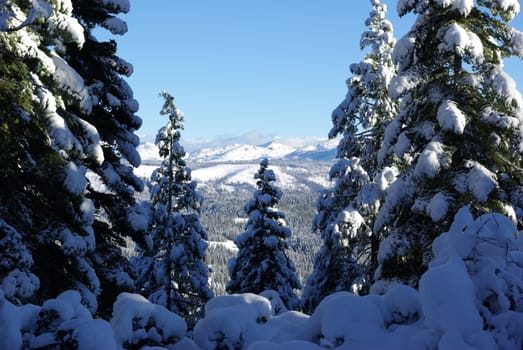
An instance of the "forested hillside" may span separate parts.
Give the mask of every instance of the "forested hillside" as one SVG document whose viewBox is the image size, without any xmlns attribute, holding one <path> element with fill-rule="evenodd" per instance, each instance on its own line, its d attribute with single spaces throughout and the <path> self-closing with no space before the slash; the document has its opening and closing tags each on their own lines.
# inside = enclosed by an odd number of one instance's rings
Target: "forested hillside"
<svg viewBox="0 0 523 350">
<path fill-rule="evenodd" d="M 225 285 L 229 278 L 227 267 L 228 260 L 234 256 L 236 249 L 233 241 L 243 231 L 246 221 L 246 217 L 242 207 L 252 195 L 255 188 L 254 172 L 257 167 L 255 159 L 245 160 L 231 164 L 218 157 L 211 163 L 198 163 L 190 156 L 188 160 L 194 178 L 198 181 L 198 188 L 204 198 L 202 205 L 201 222 L 208 232 L 210 245 L 207 251 L 206 260 L 212 270 L 210 274 L 211 285 L 216 295 L 225 295 Z M 289 256 L 294 263 L 300 280 L 305 281 L 312 271 L 312 263 L 314 256 L 320 245 L 319 235 L 312 229 L 312 220 L 316 211 L 316 200 L 321 192 L 325 190 L 329 184 L 327 174 L 332 162 L 310 161 L 311 154 L 282 159 L 272 162 L 277 178 L 276 184 L 282 187 L 283 195 L 277 207 L 286 214 L 286 222 L 291 231 Z M 142 166 L 136 171 L 147 180 L 150 171 L 158 161 L 157 157 L 153 158 L 145 152 L 148 166 Z M 136 195 L 139 201 L 147 201 L 150 195 L 148 189 Z M 212 148 L 198 153 L 199 159 L 215 153 Z M 253 154 L 243 154 L 243 158 L 252 158 Z M 286 178 L 285 182 L 279 179 Z"/>
</svg>

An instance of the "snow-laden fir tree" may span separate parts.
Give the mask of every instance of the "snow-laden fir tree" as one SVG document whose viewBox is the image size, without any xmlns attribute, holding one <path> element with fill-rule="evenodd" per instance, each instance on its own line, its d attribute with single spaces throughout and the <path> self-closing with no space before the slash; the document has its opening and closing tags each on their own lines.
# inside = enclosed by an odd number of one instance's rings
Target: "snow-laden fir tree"
<svg viewBox="0 0 523 350">
<path fill-rule="evenodd" d="M 137 205 L 134 197 L 135 191 L 143 190 L 143 182 L 134 174 L 132 169 L 140 164 L 140 157 L 136 149 L 139 139 L 135 132 L 141 125 L 142 121 L 136 114 L 139 105 L 133 97 L 133 92 L 124 79 L 132 74 L 133 66 L 116 55 L 117 46 L 114 40 L 100 41 L 95 37 L 94 30 L 104 28 L 117 35 L 123 35 L 127 30 L 127 25 L 116 15 L 129 12 L 130 3 L 126 0 L 101 1 L 97 0 L 73 0 L 73 16 L 78 19 L 85 32 L 85 42 L 82 47 L 70 44 L 63 45 L 60 52 L 69 65 L 75 69 L 82 77 L 93 103 L 91 114 L 82 113 L 74 104 L 68 103 L 66 107 L 69 113 L 80 118 L 81 123 L 69 124 L 81 140 L 97 139 L 102 144 L 99 159 L 88 158 L 85 162 L 91 174 L 86 196 L 94 202 L 95 210 L 94 228 L 96 241 L 96 248 L 92 255 L 94 266 L 101 283 L 101 292 L 98 312 L 110 316 L 113 304 L 118 294 L 124 291 L 133 291 L 134 283 L 130 275 L 130 265 L 127 258 L 122 255 L 121 247 L 125 245 L 124 237 L 129 236 L 139 245 L 143 245 L 147 224 L 143 210 Z"/>
<path fill-rule="evenodd" d="M 208 275 L 209 269 L 204 260 L 207 247 L 207 233 L 200 223 L 199 214 L 203 198 L 196 190 L 196 182 L 191 180 L 191 171 L 184 159 L 186 154 L 180 143 L 180 131 L 183 127 L 183 113 L 175 106 L 173 97 L 168 92 L 163 92 L 164 104 L 160 114 L 168 116 L 169 120 L 166 126 L 159 130 L 156 140 L 160 155 L 164 160 L 151 176 L 150 188 L 153 213 L 150 232 L 153 247 L 143 252 L 138 261 L 140 292 L 153 302 L 161 305 L 185 318 L 192 324 L 203 310 L 203 306 L 214 295 L 208 285 Z"/>
<path fill-rule="evenodd" d="M 66 104 L 73 105 L 81 113 L 88 115 L 92 110 L 92 99 L 80 75 L 65 62 L 61 49 L 64 45 L 83 46 L 85 41 L 83 28 L 72 15 L 73 8 L 70 1 L 51 1 L 36 0 L 28 2 L 1 2 L 0 7 L 0 28 L 2 84 L 0 96 L 2 100 L 1 127 L 2 167 L 9 170 L 2 172 L 3 185 L 0 194 L 0 216 L 2 220 L 0 239 L 5 247 L 16 247 L 17 252 L 5 252 L 12 257 L 19 254 L 19 261 L 1 272 L 0 281 L 5 294 L 15 302 L 34 301 L 38 302 L 54 296 L 65 289 L 76 289 L 81 292 L 84 303 L 93 311 L 96 307 L 96 297 L 100 292 L 100 284 L 89 257 L 95 246 L 93 226 L 94 217 L 93 202 L 85 197 L 86 181 L 86 159 L 101 160 L 101 145 L 90 125 L 66 110 Z M 78 134 L 78 130 L 86 131 Z"/>
<path fill-rule="evenodd" d="M 454 213 L 468 203 L 474 216 L 492 211 L 505 213 L 521 224 L 523 202 L 522 171 L 523 100 L 512 79 L 503 70 L 503 58 L 515 55 L 523 57 L 523 34 L 509 26 L 509 22 L 519 11 L 519 4 L 517 0 L 495 1 L 402 0 L 398 2 L 399 15 L 412 13 L 418 16 L 412 28 L 395 46 L 393 57 L 399 66 L 399 74 L 392 81 L 390 91 L 393 98 L 401 99 L 400 110 L 386 130 L 379 161 L 392 163 L 399 173 L 396 180 L 387 190 L 386 199 L 378 214 L 374 228 L 376 232 L 385 237 L 381 243 L 378 257 L 379 265 L 376 277 L 387 283 L 376 285 L 376 292 L 382 291 L 389 281 L 401 281 L 416 286 L 431 256 L 431 244 L 435 237 L 449 229 Z"/>
<path fill-rule="evenodd" d="M 244 232 L 237 237 L 235 242 L 239 250 L 236 256 L 230 260 L 228 266 L 230 279 L 226 286 L 226 290 L 229 294 L 236 293 L 251 293 L 258 294 L 268 290 L 273 290 L 277 292 L 286 308 L 294 310 L 299 308 L 299 300 L 295 291 L 301 288 L 301 284 L 297 276 L 294 264 L 285 253 L 289 248 L 289 239 L 291 235 L 291 231 L 286 225 L 284 213 L 278 210 L 277 206 L 282 195 L 282 191 L 274 184 L 276 177 L 274 171 L 268 168 L 270 163 L 264 158 L 260 163 L 260 167 L 255 176 L 257 180 L 257 189 L 254 193 L 253 198 L 246 203 L 243 209 L 248 216 L 248 220 Z"/>
<path fill-rule="evenodd" d="M 366 22 L 368 29 L 361 36 L 360 49 L 369 49 L 363 61 L 350 65 L 352 75 L 347 81 L 348 91 L 346 97 L 333 112 L 332 117 L 333 126 L 329 134 L 329 138 L 341 137 L 337 150 L 338 161 L 332 166 L 329 176 L 335 182 L 333 188 L 324 192 L 317 201 L 318 213 L 313 220 L 313 228 L 321 233 L 323 244 L 315 258 L 313 273 L 309 276 L 302 300 L 304 311 L 311 313 L 323 298 L 337 291 L 352 291 L 356 293 L 364 294 L 368 291 L 376 264 L 376 259 L 379 241 L 372 231 L 375 216 L 382 200 L 382 190 L 391 169 L 378 165 L 378 152 L 385 128 L 396 112 L 397 107 L 388 94 L 390 82 L 395 73 L 395 67 L 392 62 L 392 53 L 394 42 L 392 24 L 385 18 L 387 7 L 378 0 L 371 0 L 373 8 Z"/>
</svg>

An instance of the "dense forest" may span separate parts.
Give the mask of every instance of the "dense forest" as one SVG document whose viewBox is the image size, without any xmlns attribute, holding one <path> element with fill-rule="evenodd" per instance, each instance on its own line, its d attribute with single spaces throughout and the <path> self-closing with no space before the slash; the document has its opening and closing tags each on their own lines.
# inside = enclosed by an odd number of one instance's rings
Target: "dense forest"
<svg viewBox="0 0 523 350">
<path fill-rule="evenodd" d="M 117 41 L 98 41 L 95 32 L 102 29 L 123 36 L 128 26 L 118 15 L 130 11 L 130 0 L 0 0 L 0 167 L 0 349 L 369 349 L 523 349 L 523 245 L 520 235 L 523 223 L 523 99 L 513 79 L 504 71 L 503 60 L 513 56 L 523 58 L 523 33 L 509 25 L 520 9 L 518 0 L 398 0 L 396 9 L 400 16 L 414 15 L 413 27 L 397 41 L 381 0 L 371 0 L 360 43 L 362 61 L 351 64 L 346 96 L 334 110 L 329 138 L 339 138 L 336 159 L 329 172 L 332 186 L 316 193 L 283 193 L 269 158 L 260 159 L 254 188 L 247 187 L 229 196 L 208 190 L 206 204 L 188 165 L 181 138 L 185 117 L 169 92 L 160 92 L 164 104 L 157 109 L 166 122 L 155 138 L 161 163 L 145 182 L 133 172 L 140 165 L 138 104 L 126 79 L 134 72 L 131 64 L 117 55 Z M 234 241 L 235 249 L 224 249 L 223 239 Z"/>
</svg>

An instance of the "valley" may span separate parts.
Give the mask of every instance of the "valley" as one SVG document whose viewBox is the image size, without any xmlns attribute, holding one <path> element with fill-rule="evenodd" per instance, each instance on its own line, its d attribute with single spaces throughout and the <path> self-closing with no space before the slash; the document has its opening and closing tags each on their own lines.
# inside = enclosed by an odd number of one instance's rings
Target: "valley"
<svg viewBox="0 0 523 350">
<path fill-rule="evenodd" d="M 192 179 L 198 183 L 197 189 L 204 197 L 200 221 L 208 232 L 210 244 L 207 251 L 207 262 L 211 268 L 210 283 L 216 295 L 225 295 L 225 284 L 228 280 L 227 261 L 237 252 L 233 241 L 244 229 L 246 217 L 242 207 L 251 198 L 256 187 L 254 176 L 259 167 L 259 161 L 265 157 L 269 157 L 270 167 L 275 173 L 277 179 L 276 185 L 284 192 L 278 207 L 286 216 L 286 222 L 292 233 L 290 241 L 291 249 L 288 253 L 295 266 L 302 285 L 312 270 L 314 256 L 321 243 L 318 233 L 313 232 L 311 225 L 313 217 L 316 213 L 316 201 L 321 191 L 331 186 L 327 175 L 335 157 L 336 143 L 332 141 L 325 141 L 319 144 L 307 144 L 296 147 L 284 144 L 279 141 L 258 146 L 252 145 L 229 145 L 211 148 L 204 148 L 190 153 L 187 162 L 192 171 Z M 152 144 L 142 144 L 138 149 L 142 157 L 142 165 L 134 172 L 146 180 L 161 162 Z M 137 196 L 143 200 L 148 199 L 148 188 Z"/>
</svg>

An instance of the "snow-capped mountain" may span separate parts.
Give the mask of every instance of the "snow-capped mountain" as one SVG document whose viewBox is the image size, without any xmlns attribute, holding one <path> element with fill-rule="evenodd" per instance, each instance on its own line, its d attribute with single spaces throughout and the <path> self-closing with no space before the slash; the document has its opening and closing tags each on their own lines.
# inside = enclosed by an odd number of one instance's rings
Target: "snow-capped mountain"
<svg viewBox="0 0 523 350">
<path fill-rule="evenodd" d="M 245 144 L 230 144 L 212 147 L 203 147 L 192 152 L 188 153 L 188 163 L 206 163 L 243 162 L 258 161 L 265 157 L 270 160 L 319 161 L 333 161 L 336 154 L 336 148 L 339 140 L 324 140 L 320 139 L 314 140 L 284 140 L 279 139 L 259 145 Z M 160 161 L 157 148 L 155 144 L 148 142 L 140 145 L 138 150 L 142 158 L 142 163 L 147 164 L 156 163 Z"/>
<path fill-rule="evenodd" d="M 263 158 L 269 159 L 271 169 L 275 171 L 278 186 L 288 190 L 318 190 L 329 186 L 328 171 L 335 158 L 338 140 L 316 140 L 316 142 L 295 140 L 291 141 L 276 140 L 261 145 L 239 144 L 232 144 L 214 147 L 204 148 L 189 153 L 187 161 L 192 169 L 192 178 L 198 182 L 200 189 L 209 190 L 236 191 L 239 186 L 247 185 L 253 188 L 256 183 L 254 176 L 259 167 L 259 161 Z M 142 158 L 142 165 L 134 171 L 138 175 L 147 178 L 160 162 L 156 146 L 151 143 L 144 143 L 137 148 Z"/>
</svg>

